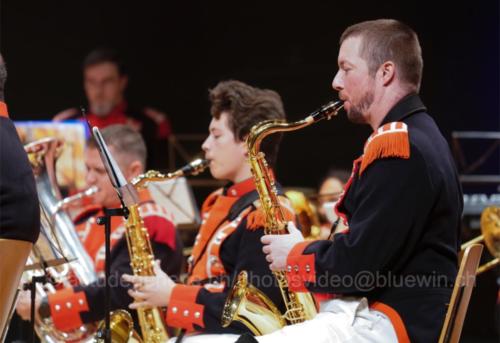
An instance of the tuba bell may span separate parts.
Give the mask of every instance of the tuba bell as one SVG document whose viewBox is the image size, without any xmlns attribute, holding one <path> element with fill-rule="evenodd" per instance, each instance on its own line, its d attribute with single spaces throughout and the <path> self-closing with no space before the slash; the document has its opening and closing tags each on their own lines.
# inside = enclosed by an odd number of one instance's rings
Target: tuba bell
<svg viewBox="0 0 500 343">
<path fill-rule="evenodd" d="M 66 213 L 60 209 L 62 199 L 57 183 L 55 169 L 55 163 L 62 147 L 62 141 L 54 138 L 45 138 L 24 146 L 35 176 L 36 185 L 40 204 L 41 220 L 40 237 L 33 247 L 22 281 L 29 283 L 33 276 L 48 276 L 49 282 L 43 285 L 37 283 L 36 288 L 37 297 L 42 298 L 56 291 L 56 287 L 69 287 L 77 284 L 86 285 L 98 280 L 93 263 L 83 247 L 77 235 L 72 221 Z M 35 324 L 35 329 L 42 342 L 57 343 L 70 341 L 91 342 L 96 329 L 95 324 L 85 324 L 76 330 L 69 332 L 64 332 L 55 328 L 51 318 L 46 318 Z M 68 263 L 56 266 L 48 267 L 53 261 L 64 260 Z"/>
</svg>

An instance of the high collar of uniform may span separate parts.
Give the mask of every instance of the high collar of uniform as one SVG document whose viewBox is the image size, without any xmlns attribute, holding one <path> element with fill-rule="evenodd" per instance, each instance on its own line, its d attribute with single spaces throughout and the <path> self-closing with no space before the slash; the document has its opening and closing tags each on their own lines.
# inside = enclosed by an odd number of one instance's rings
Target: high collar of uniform
<svg viewBox="0 0 500 343">
<path fill-rule="evenodd" d="M 7 118 L 9 117 L 8 112 L 7 106 L 5 102 L 0 101 L 0 117 L 7 117 Z"/>
<path fill-rule="evenodd" d="M 381 122 L 380 127 L 387 123 L 401 121 L 405 118 L 415 113 L 420 112 L 426 111 L 427 109 L 418 95 L 413 93 L 406 96 L 399 101 L 388 113 Z"/>
<path fill-rule="evenodd" d="M 97 126 L 98 128 L 102 128 L 114 124 L 125 124 L 127 121 L 127 117 L 126 113 L 127 107 L 127 102 L 123 101 L 112 109 L 107 115 L 103 116 L 99 116 L 93 113 L 92 112 L 88 114 L 88 119 L 92 127 L 93 126 Z"/>
<path fill-rule="evenodd" d="M 255 183 L 253 177 L 251 177 L 241 182 L 235 184 L 231 183 L 229 184 L 224 188 L 223 195 L 233 197 L 240 197 L 251 191 L 255 190 Z"/>
</svg>

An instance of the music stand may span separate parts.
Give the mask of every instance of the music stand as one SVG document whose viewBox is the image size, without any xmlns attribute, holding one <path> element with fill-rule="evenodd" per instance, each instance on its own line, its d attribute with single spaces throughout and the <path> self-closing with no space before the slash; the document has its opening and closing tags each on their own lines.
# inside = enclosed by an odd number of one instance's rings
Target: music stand
<svg viewBox="0 0 500 343">
<path fill-rule="evenodd" d="M 199 226 L 201 220 L 200 215 L 192 190 L 185 177 L 178 177 L 180 178 L 157 182 L 150 182 L 148 188 L 152 197 L 158 204 L 167 209 L 177 227 L 188 227 Z"/>
</svg>

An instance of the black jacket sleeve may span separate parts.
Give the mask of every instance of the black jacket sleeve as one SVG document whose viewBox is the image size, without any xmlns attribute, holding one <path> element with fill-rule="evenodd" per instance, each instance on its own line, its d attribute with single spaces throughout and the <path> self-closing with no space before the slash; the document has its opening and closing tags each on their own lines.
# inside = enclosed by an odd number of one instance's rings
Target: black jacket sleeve
<svg viewBox="0 0 500 343">
<path fill-rule="evenodd" d="M 335 235 L 333 241 L 318 241 L 311 244 L 304 250 L 304 254 L 315 252 L 315 260 L 316 282 L 308 287 L 310 291 L 349 294 L 369 291 L 373 289 L 377 274 L 386 274 L 390 271 L 398 271 L 399 267 L 407 263 L 409 255 L 414 249 L 425 226 L 425 221 L 436 199 L 433 199 L 433 185 L 428 175 L 424 161 L 416 149 L 411 149 L 412 158 L 408 160 L 395 158 L 377 160 L 355 180 L 356 186 L 351 197 L 347 194 L 345 201 L 345 208 L 354 207 L 355 211 L 349 214 L 349 232 Z M 351 205 L 349 201 L 356 201 Z"/>
<path fill-rule="evenodd" d="M 15 128 L 10 119 L 6 118 L 0 117 L 0 238 L 28 241 L 34 243 L 38 238 L 40 227 L 40 218 L 39 205 L 33 172 L 28 161 L 26 153 L 20 141 Z"/>
</svg>

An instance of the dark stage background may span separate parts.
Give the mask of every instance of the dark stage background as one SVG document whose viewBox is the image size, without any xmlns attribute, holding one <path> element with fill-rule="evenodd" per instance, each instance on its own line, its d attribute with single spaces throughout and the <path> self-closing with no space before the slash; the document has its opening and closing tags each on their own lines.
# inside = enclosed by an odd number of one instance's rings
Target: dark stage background
<svg viewBox="0 0 500 343">
<path fill-rule="evenodd" d="M 499 77 L 499 0 L 438 2 L 408 1 L 322 1 L 273 2 L 261 3 L 250 1 L 144 1 L 127 4 L 123 1 L 40 1 L 0 0 L 0 50 L 7 62 L 9 73 L 6 97 L 12 117 L 17 120 L 36 120 L 49 119 L 60 110 L 80 105 L 84 101 L 80 66 L 83 58 L 92 48 L 104 45 L 115 47 L 124 55 L 128 63 L 130 77 L 128 96 L 130 103 L 157 107 L 169 114 L 175 133 L 205 133 L 210 119 L 208 112 L 207 89 L 224 79 L 238 79 L 256 86 L 274 89 L 282 95 L 290 120 L 296 120 L 336 96 L 330 85 L 336 70 L 339 36 L 346 26 L 362 20 L 390 17 L 402 20 L 414 28 L 418 34 L 423 48 L 424 74 L 421 96 L 449 141 L 452 131 L 500 131 Z M 352 160 L 357 157 L 369 132 L 368 128 L 351 125 L 344 116 L 285 136 L 280 155 L 278 175 L 284 185 L 315 187 L 330 165 L 349 168 Z M 489 275 L 487 291 L 489 303 L 469 313 L 464 336 L 493 337 L 494 275 Z M 494 157 L 483 173 L 499 174 L 498 156 Z M 485 152 L 483 148 L 467 152 L 473 157 Z"/>
</svg>

